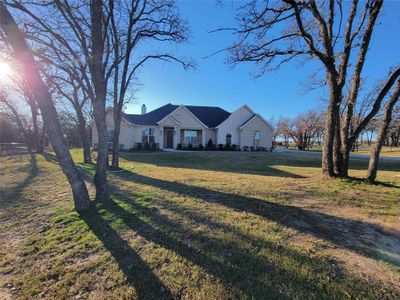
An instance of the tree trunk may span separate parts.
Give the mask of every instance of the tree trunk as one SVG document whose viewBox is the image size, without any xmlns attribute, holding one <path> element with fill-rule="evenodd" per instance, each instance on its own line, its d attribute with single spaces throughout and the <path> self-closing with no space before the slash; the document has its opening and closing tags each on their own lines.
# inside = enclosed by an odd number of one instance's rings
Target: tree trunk
<svg viewBox="0 0 400 300">
<path fill-rule="evenodd" d="M 49 92 L 41 77 L 37 68 L 31 51 L 26 43 L 24 33 L 20 32 L 14 19 L 7 9 L 4 3 L 0 0 L 0 25 L 5 35 L 6 41 L 12 48 L 14 53 L 15 59 L 19 62 L 22 69 L 21 75 L 25 80 L 32 94 L 37 101 L 42 114 L 44 125 L 53 145 L 56 155 L 62 170 L 67 178 L 72 190 L 76 210 L 80 211 L 89 208 L 90 204 L 90 200 L 86 186 L 80 174 L 73 161 L 68 148 L 64 139 L 58 116 Z"/>
<path fill-rule="evenodd" d="M 29 104 L 30 106 L 32 116 L 33 132 L 33 141 L 36 152 L 40 154 L 43 153 L 43 147 L 39 130 L 38 119 L 38 108 L 34 100 L 32 99 L 31 99 Z"/>
<path fill-rule="evenodd" d="M 86 121 L 84 117 L 81 109 L 76 109 L 77 116 L 78 120 L 78 126 L 80 137 L 82 142 L 83 150 L 84 163 L 88 164 L 92 164 L 90 148 L 90 143 L 88 134 L 86 130 Z"/>
<path fill-rule="evenodd" d="M 114 107 L 114 127 L 113 144 L 112 163 L 112 167 L 118 169 L 119 167 L 119 140 L 121 121 L 121 113 L 118 108 Z"/>
<path fill-rule="evenodd" d="M 97 95 L 95 104 L 93 102 L 93 113 L 97 129 L 98 135 L 98 146 L 97 153 L 96 172 L 94 178 L 94 182 L 96 189 L 96 201 L 106 202 L 110 199 L 109 194 L 108 183 L 107 179 L 108 157 L 108 149 L 107 128 L 106 121 L 105 104 L 105 100 L 103 100 Z"/>
<path fill-rule="evenodd" d="M 98 0 L 96 1 L 90 1 L 91 27 L 91 43 L 92 53 L 90 59 L 91 59 L 89 67 L 95 92 L 95 96 L 92 100 L 93 108 L 93 113 L 98 133 L 98 148 L 96 168 L 96 172 L 94 178 L 94 182 L 96 189 L 96 201 L 105 202 L 110 200 L 109 190 L 107 178 L 108 158 L 108 144 L 107 135 L 106 112 L 105 101 L 106 103 L 106 87 L 107 83 L 105 79 L 105 69 L 103 68 L 104 48 L 105 45 L 103 28 L 105 19 L 103 12 L 103 1 Z"/>
<path fill-rule="evenodd" d="M 322 173 L 325 178 L 335 177 L 333 156 L 336 119 L 339 114 L 339 106 L 341 97 L 335 82 L 335 78 L 329 78 L 330 86 L 330 95 L 329 102 L 326 114 L 323 144 L 322 151 Z M 332 77 L 332 75 L 329 76 Z"/>
<path fill-rule="evenodd" d="M 392 118 L 392 114 L 393 108 L 395 104 L 398 100 L 400 95 L 400 80 L 399 80 L 396 87 L 394 92 L 386 106 L 379 131 L 376 138 L 375 146 L 371 151 L 371 155 L 367 174 L 367 178 L 369 182 L 373 183 L 376 179 L 378 168 L 379 157 L 382 146 L 383 140 L 386 135 Z"/>
<path fill-rule="evenodd" d="M 343 165 L 343 155 L 341 151 L 341 143 L 340 120 L 339 111 L 337 111 L 337 113 L 335 117 L 335 132 L 333 148 L 333 160 L 335 175 L 339 177 L 343 177 L 347 176 L 347 172 L 344 170 Z"/>
</svg>

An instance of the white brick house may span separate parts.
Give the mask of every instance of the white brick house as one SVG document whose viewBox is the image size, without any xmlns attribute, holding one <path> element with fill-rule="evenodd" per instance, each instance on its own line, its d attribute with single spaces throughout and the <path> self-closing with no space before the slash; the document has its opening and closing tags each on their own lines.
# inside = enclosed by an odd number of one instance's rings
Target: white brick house
<svg viewBox="0 0 400 300">
<path fill-rule="evenodd" d="M 247 105 L 245 105 L 230 113 L 219 107 L 180 105 L 168 104 L 147 113 L 144 104 L 142 108 L 142 114 L 123 114 L 121 125 L 120 139 L 121 148 L 126 149 L 134 148 L 138 145 L 147 143 L 156 144 L 160 149 L 169 148 L 177 148 L 178 144 L 185 146 L 191 144 L 195 147 L 201 145 L 205 146 L 211 138 L 214 145 L 230 143 L 242 149 L 245 147 L 262 147 L 268 149 L 272 148 L 272 136 L 273 130 L 270 124 L 260 115 L 251 110 Z M 108 109 L 106 119 L 108 132 L 111 139 L 114 126 L 113 117 L 113 111 Z M 92 144 L 95 149 L 98 140 L 97 130 L 94 122 L 92 122 Z"/>
</svg>

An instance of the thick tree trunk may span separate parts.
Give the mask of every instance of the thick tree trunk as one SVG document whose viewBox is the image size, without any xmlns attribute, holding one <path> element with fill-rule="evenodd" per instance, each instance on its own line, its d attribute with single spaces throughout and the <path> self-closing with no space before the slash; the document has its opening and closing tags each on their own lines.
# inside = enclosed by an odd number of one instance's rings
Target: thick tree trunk
<svg viewBox="0 0 400 300">
<path fill-rule="evenodd" d="M 88 134 L 86 130 L 86 121 L 84 117 L 81 109 L 76 109 L 77 116 L 78 120 L 78 126 L 80 137 L 82 142 L 84 163 L 91 164 L 92 164 L 90 148 L 90 143 Z"/>
<path fill-rule="evenodd" d="M 103 12 L 103 1 L 98 0 L 90 2 L 91 26 L 91 44 L 92 50 L 91 59 L 89 67 L 95 92 L 95 97 L 92 101 L 93 107 L 93 113 L 98 133 L 98 148 L 96 170 L 94 178 L 94 182 L 96 189 L 96 201 L 105 202 L 110 200 L 109 190 L 107 178 L 108 158 L 108 144 L 107 135 L 106 112 L 105 101 L 106 103 L 106 89 L 105 70 L 103 66 L 104 50 L 105 45 L 103 28 L 105 19 Z"/>
<path fill-rule="evenodd" d="M 97 153 L 96 172 L 94 178 L 94 182 L 96 189 L 96 201 L 106 202 L 110 199 L 108 185 L 107 177 L 108 159 L 108 149 L 107 128 L 106 121 L 105 104 L 105 100 L 98 99 L 100 95 L 97 95 L 97 101 L 93 105 L 93 112 L 97 129 L 98 135 L 98 146 Z"/>
<path fill-rule="evenodd" d="M 400 80 L 399 80 L 396 87 L 394 92 L 386 106 L 379 131 L 376 138 L 375 146 L 371 151 L 371 155 L 367 174 L 367 178 L 369 182 L 375 182 L 377 174 L 378 168 L 379 157 L 382 146 L 383 140 L 386 135 L 392 118 L 392 114 L 393 108 L 395 104 L 398 100 L 400 95 Z"/>
<path fill-rule="evenodd" d="M 326 114 L 325 121 L 324 137 L 323 141 L 322 152 L 322 173 L 325 178 L 335 177 L 333 156 L 334 154 L 334 143 L 336 123 L 336 119 L 339 114 L 339 106 L 341 98 L 337 87 L 334 78 L 329 78 L 330 86 L 330 93 L 329 102 Z"/>
<path fill-rule="evenodd" d="M 340 118 L 338 110 L 335 119 L 335 130 L 334 143 L 333 148 L 334 146 L 333 155 L 333 159 L 335 175 L 339 177 L 345 177 L 343 167 L 343 156 L 341 150 L 341 146 L 340 125 Z"/>
<path fill-rule="evenodd" d="M 114 108 L 114 127 L 113 144 L 112 163 L 112 167 L 118 169 L 119 167 L 119 139 L 121 123 L 121 113 L 118 108 Z"/>
<path fill-rule="evenodd" d="M 43 154 L 43 148 L 41 136 L 39 131 L 38 118 L 38 108 L 35 102 L 29 104 L 31 109 L 32 118 L 33 132 L 33 141 L 35 149 L 36 152 L 41 154 L 42 152 Z"/>
<path fill-rule="evenodd" d="M 7 43 L 13 48 L 15 59 L 19 62 L 22 69 L 21 74 L 27 83 L 28 87 L 36 100 L 42 113 L 45 128 L 51 140 L 58 160 L 62 170 L 67 178 L 72 190 L 75 205 L 75 209 L 79 211 L 87 209 L 90 205 L 90 200 L 86 186 L 80 174 L 73 161 L 68 148 L 64 139 L 58 116 L 49 92 L 42 79 L 37 68 L 31 51 L 25 41 L 24 34 L 20 32 L 14 19 L 7 9 L 2 1 L 0 1 L 0 25 L 5 35 Z"/>
</svg>

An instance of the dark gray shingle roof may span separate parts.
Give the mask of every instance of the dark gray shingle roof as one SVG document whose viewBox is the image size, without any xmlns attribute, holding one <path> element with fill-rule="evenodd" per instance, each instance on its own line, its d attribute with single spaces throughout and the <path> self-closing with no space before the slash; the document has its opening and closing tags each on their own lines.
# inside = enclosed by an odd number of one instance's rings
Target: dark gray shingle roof
<svg viewBox="0 0 400 300">
<path fill-rule="evenodd" d="M 186 108 L 191 112 L 202 122 L 207 126 L 211 128 L 216 127 L 224 121 L 229 117 L 230 113 L 221 108 L 217 107 L 203 106 L 195 106 L 185 105 Z M 143 115 L 133 114 L 123 114 L 123 116 L 128 122 L 139 125 L 157 125 L 157 123 L 172 112 L 180 106 L 178 105 L 174 105 L 169 103 L 163 106 Z"/>
</svg>

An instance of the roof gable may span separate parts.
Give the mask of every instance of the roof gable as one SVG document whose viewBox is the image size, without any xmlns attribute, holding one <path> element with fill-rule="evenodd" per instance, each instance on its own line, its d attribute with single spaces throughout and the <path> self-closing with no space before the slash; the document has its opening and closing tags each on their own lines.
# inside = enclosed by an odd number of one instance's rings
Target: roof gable
<svg viewBox="0 0 400 300">
<path fill-rule="evenodd" d="M 136 125 L 157 125 L 158 120 L 159 121 L 168 115 L 172 112 L 178 107 L 177 105 L 173 105 L 169 103 L 154 110 L 148 113 L 142 115 L 140 114 L 123 114 L 123 117 L 129 122 Z"/>
<path fill-rule="evenodd" d="M 219 107 L 199 106 L 184 106 L 204 124 L 210 128 L 213 128 L 217 126 L 224 121 L 229 117 L 230 113 Z"/>
<path fill-rule="evenodd" d="M 238 128 L 241 129 L 252 122 L 254 119 L 258 118 L 264 122 L 272 131 L 273 129 L 273 127 L 259 114 L 255 114 L 245 122 Z"/>
<path fill-rule="evenodd" d="M 234 111 L 228 115 L 228 117 L 217 125 L 216 128 L 219 128 L 223 123 L 229 119 L 229 117 L 233 117 L 240 112 L 240 110 L 246 109 L 251 115 L 250 119 L 251 118 L 255 115 L 254 111 L 247 105 L 244 105 L 238 108 Z M 247 122 L 249 119 L 246 121 Z"/>
<path fill-rule="evenodd" d="M 215 127 L 224 121 L 229 117 L 230 113 L 221 108 L 217 107 L 205 106 L 199 106 L 181 105 L 186 109 L 198 119 L 202 123 L 206 126 L 210 128 L 214 128 Z M 129 122 L 133 124 L 140 125 L 155 125 L 165 118 L 181 106 L 175 105 L 169 103 L 144 115 L 134 114 L 123 114 L 123 118 Z"/>
</svg>

